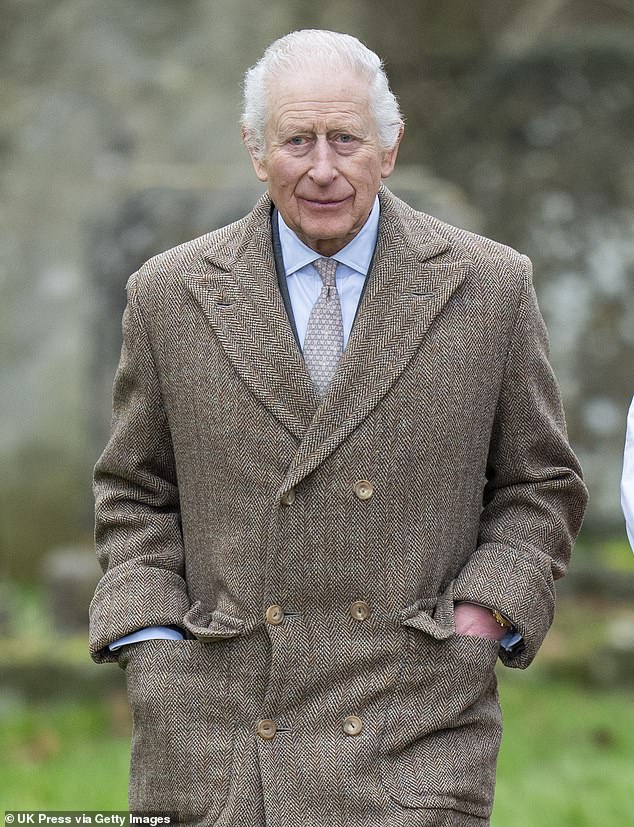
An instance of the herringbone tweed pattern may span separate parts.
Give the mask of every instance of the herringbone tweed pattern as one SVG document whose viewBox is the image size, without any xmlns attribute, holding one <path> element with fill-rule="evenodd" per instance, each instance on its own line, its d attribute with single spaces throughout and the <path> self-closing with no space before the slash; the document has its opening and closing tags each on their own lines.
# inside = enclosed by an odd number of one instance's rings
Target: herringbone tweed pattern
<svg viewBox="0 0 634 827">
<path fill-rule="evenodd" d="M 91 652 L 96 661 L 116 660 L 105 644 L 147 624 L 176 624 L 188 630 L 189 641 L 147 642 L 124 648 L 119 661 L 126 667 L 134 727 L 130 799 L 135 809 L 177 811 L 185 824 L 228 827 L 483 827 L 489 822 L 500 727 L 494 672 L 497 644 L 454 634 L 453 605 L 458 598 L 495 606 L 514 621 L 527 643 L 522 654 L 502 657 L 510 666 L 527 667 L 543 640 L 553 615 L 553 578 L 563 575 L 587 500 L 578 465 L 568 445 L 557 387 L 547 360 L 547 338 L 531 284 L 529 262 L 512 250 L 416 213 L 382 188 L 380 233 L 373 269 L 352 334 L 323 400 L 319 400 L 293 337 L 276 282 L 267 196 L 238 223 L 158 256 L 130 279 L 122 356 L 115 384 L 112 436 L 95 470 L 98 555 L 105 572 L 91 606 Z"/>
</svg>

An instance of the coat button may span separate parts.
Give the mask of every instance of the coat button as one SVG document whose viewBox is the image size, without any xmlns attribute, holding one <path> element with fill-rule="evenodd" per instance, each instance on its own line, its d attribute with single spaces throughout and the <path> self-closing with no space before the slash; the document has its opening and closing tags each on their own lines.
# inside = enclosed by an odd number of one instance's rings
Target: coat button
<svg viewBox="0 0 634 827">
<path fill-rule="evenodd" d="M 277 726 L 275 722 L 269 719 L 265 719 L 258 722 L 257 729 L 257 735 L 264 740 L 271 740 L 275 737 L 277 730 Z"/>
<path fill-rule="evenodd" d="M 354 492 L 358 499 L 363 501 L 368 500 L 373 496 L 374 490 L 373 484 L 367 480 L 359 480 L 354 483 L 353 488 Z"/>
<path fill-rule="evenodd" d="M 292 489 L 290 489 L 281 496 L 280 501 L 282 505 L 286 506 L 290 506 L 294 503 L 295 499 L 295 491 Z"/>
<path fill-rule="evenodd" d="M 276 604 L 275 604 L 268 607 L 265 614 L 266 620 L 269 624 L 274 625 L 279 625 L 283 622 L 284 618 L 284 613 L 282 607 Z"/>
<path fill-rule="evenodd" d="M 345 718 L 343 722 L 343 730 L 346 735 L 355 736 L 359 735 L 363 729 L 363 723 L 361 719 L 354 715 L 352 715 Z"/>
<path fill-rule="evenodd" d="M 349 608 L 350 614 L 355 620 L 364 621 L 370 616 L 370 608 L 366 601 L 358 600 L 352 603 Z"/>
</svg>

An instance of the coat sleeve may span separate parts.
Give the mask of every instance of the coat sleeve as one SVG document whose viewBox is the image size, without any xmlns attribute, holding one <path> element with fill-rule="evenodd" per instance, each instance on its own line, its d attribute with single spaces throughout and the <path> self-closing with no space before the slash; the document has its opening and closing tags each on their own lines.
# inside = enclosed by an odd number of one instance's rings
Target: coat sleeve
<svg viewBox="0 0 634 827">
<path fill-rule="evenodd" d="M 123 347 L 114 385 L 112 426 L 110 439 L 95 468 L 94 487 L 96 506 L 95 538 L 97 555 L 103 572 L 90 607 L 90 649 L 92 658 L 98 662 L 117 660 L 117 655 L 107 650 L 107 644 L 141 628 L 160 625 L 180 625 L 189 605 L 184 576 L 184 558 L 178 490 L 173 449 L 156 366 L 138 298 L 135 277 L 128 282 L 128 302 L 123 319 Z"/>
<path fill-rule="evenodd" d="M 588 497 L 579 464 L 569 444 L 558 386 L 548 360 L 548 338 L 532 284 L 530 262 L 522 257 L 525 273 L 518 303 L 492 430 L 477 547 L 454 583 L 454 600 L 471 601 L 496 608 L 513 622 L 523 637 L 524 649 L 513 655 L 501 651 L 501 659 L 510 666 L 523 668 L 531 662 L 551 625 L 554 613 L 554 580 L 565 574 L 573 545 L 582 521 Z"/>
</svg>

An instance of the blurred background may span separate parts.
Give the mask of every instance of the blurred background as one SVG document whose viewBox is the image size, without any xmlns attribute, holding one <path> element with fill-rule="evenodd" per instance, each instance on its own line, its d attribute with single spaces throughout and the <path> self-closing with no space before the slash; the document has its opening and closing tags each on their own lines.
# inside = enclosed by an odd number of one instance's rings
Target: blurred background
<svg viewBox="0 0 634 827">
<path fill-rule="evenodd" d="M 272 40 L 295 28 L 320 27 L 353 33 L 382 56 L 408 124 L 391 189 L 418 208 L 511 245 L 533 258 L 538 295 L 550 331 L 552 360 L 563 391 L 572 442 L 585 468 L 592 501 L 570 574 L 560 585 L 558 618 L 535 664 L 525 673 L 498 670 L 506 726 L 493 824 L 497 827 L 632 825 L 634 816 L 631 782 L 634 760 L 634 571 L 618 501 L 626 413 L 634 387 L 634 0 L 370 0 L 341 2 L 294 0 L 0 0 L 0 806 L 7 808 L 125 809 L 130 726 L 121 669 L 91 664 L 86 647 L 86 609 L 99 574 L 92 549 L 91 469 L 107 438 L 112 380 L 118 357 L 125 280 L 147 257 L 245 214 L 261 191 L 239 139 L 242 76 Z"/>
</svg>

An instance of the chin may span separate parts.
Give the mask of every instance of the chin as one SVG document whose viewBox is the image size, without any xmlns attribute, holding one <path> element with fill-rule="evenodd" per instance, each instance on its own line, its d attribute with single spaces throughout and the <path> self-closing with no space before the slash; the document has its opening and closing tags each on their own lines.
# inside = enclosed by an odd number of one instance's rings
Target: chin
<svg viewBox="0 0 634 827">
<path fill-rule="evenodd" d="M 321 223 L 308 226 L 304 225 L 301 229 L 302 233 L 307 237 L 313 239 L 327 240 L 346 239 L 350 240 L 354 234 L 353 227 L 349 224 L 342 226 L 341 223 L 331 222 L 319 222 Z"/>
</svg>

